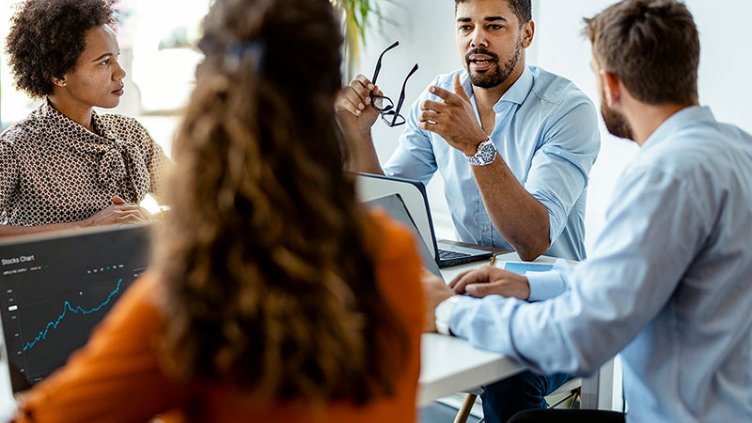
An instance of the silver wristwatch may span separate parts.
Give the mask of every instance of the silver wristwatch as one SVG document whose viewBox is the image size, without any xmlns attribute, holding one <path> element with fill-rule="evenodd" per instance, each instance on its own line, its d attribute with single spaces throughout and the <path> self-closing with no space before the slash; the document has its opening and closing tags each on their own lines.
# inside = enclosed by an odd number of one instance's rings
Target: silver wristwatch
<svg viewBox="0 0 752 423">
<path fill-rule="evenodd" d="M 451 335 L 449 324 L 452 312 L 459 299 L 459 295 L 453 295 L 439 304 L 434 311 L 435 325 L 438 333 L 445 335 Z"/>
<path fill-rule="evenodd" d="M 497 153 L 496 147 L 493 143 L 490 138 L 478 144 L 475 154 L 471 156 L 465 156 L 468 163 L 472 166 L 485 166 L 491 164 L 495 160 Z"/>
</svg>

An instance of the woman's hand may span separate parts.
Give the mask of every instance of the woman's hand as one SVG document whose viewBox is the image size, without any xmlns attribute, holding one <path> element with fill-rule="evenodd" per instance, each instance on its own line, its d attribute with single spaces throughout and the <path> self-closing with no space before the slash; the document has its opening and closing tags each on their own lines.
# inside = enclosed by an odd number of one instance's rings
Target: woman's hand
<svg viewBox="0 0 752 423">
<path fill-rule="evenodd" d="M 112 198 L 112 204 L 108 207 L 90 217 L 84 221 L 84 226 L 119 225 L 141 223 L 145 223 L 151 220 L 151 216 L 149 212 L 138 205 L 132 204 L 128 204 L 120 197 L 115 194 Z"/>
</svg>

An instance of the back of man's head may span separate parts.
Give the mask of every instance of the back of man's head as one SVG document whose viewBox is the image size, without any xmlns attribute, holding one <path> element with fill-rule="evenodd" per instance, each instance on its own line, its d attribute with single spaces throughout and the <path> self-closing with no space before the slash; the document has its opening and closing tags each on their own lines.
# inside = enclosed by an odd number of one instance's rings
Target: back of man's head
<svg viewBox="0 0 752 423">
<path fill-rule="evenodd" d="M 532 20 L 532 11 L 531 0 L 496 0 L 499 1 L 506 1 L 511 9 L 517 17 L 520 25 Z M 457 5 L 461 3 L 468 3 L 474 0 L 455 0 L 455 12 L 457 9 Z"/>
<path fill-rule="evenodd" d="M 617 75 L 635 98 L 649 104 L 694 104 L 698 102 L 697 79 L 700 51 L 699 36 L 692 15 L 683 3 L 675 0 L 625 0 L 606 9 L 591 19 L 586 19 L 586 33 L 593 45 L 594 57 L 600 69 Z"/>
</svg>

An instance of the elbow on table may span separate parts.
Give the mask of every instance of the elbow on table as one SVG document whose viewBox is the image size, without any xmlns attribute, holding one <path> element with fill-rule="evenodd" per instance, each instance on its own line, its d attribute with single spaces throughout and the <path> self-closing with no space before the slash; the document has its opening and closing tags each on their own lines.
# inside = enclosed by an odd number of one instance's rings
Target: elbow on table
<svg viewBox="0 0 752 423">
<path fill-rule="evenodd" d="M 547 251 L 550 246 L 550 242 L 547 238 L 544 240 L 536 240 L 531 242 L 525 243 L 519 243 L 516 245 L 514 245 L 516 251 L 518 255 L 522 261 L 532 261 L 542 255 Z"/>
</svg>

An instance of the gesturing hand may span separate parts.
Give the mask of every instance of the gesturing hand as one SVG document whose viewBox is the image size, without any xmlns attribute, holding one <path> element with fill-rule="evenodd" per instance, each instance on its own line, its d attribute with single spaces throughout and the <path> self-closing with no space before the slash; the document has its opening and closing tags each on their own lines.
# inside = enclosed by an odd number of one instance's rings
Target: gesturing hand
<svg viewBox="0 0 752 423">
<path fill-rule="evenodd" d="M 121 224 L 143 223 L 150 220 L 150 213 L 138 205 L 130 204 L 126 204 L 125 200 L 116 195 L 112 195 L 112 204 L 108 207 L 92 216 L 85 221 L 85 226 L 94 226 L 116 224 L 123 225 Z"/>
<path fill-rule="evenodd" d="M 526 277 L 521 275 L 490 266 L 485 266 L 481 268 L 462 273 L 449 283 L 449 287 L 459 294 L 466 293 L 471 296 L 476 297 L 484 297 L 488 295 L 500 295 L 506 297 L 512 297 L 527 301 L 530 295 L 530 290 L 529 283 Z"/>
<path fill-rule="evenodd" d="M 460 82 L 459 74 L 455 74 L 453 81 L 454 93 L 436 86 L 431 86 L 428 91 L 439 97 L 442 101 L 425 100 L 421 105 L 421 110 L 419 127 L 437 134 L 444 138 L 454 148 L 469 156 L 476 153 L 478 144 L 488 138 L 477 120 L 471 103 Z"/>
</svg>

